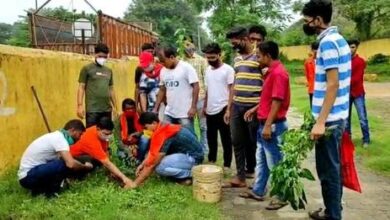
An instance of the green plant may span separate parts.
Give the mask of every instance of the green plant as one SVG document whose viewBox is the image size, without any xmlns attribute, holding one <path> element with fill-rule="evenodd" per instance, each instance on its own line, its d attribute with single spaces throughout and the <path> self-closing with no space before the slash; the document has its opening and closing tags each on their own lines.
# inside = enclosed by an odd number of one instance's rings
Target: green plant
<svg viewBox="0 0 390 220">
<path fill-rule="evenodd" d="M 180 28 L 178 29 L 177 29 L 174 35 L 176 39 L 176 43 L 177 47 L 178 57 L 183 58 L 185 57 L 185 47 L 186 33 L 186 29 L 184 28 Z"/>
<path fill-rule="evenodd" d="M 369 59 L 368 63 L 370 64 L 374 64 L 389 63 L 390 59 L 390 56 L 379 53 L 380 54 L 376 54 Z"/>
</svg>

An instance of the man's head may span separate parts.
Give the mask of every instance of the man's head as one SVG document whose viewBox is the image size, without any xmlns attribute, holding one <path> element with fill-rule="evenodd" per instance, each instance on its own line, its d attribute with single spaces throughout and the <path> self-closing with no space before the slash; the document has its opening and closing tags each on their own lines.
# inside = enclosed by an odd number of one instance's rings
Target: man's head
<svg viewBox="0 0 390 220">
<path fill-rule="evenodd" d="M 141 47 L 142 52 L 149 52 L 153 54 L 154 50 L 154 46 L 150 43 L 144 43 Z"/>
<path fill-rule="evenodd" d="M 145 129 L 149 131 L 154 132 L 156 129 L 159 123 L 159 119 L 157 114 L 153 112 L 145 112 L 140 115 L 139 122 L 144 128 Z"/>
<path fill-rule="evenodd" d="M 109 51 L 109 49 L 106 44 L 100 43 L 95 46 L 95 60 L 98 65 L 103 66 L 105 63 L 108 57 Z"/>
<path fill-rule="evenodd" d="M 205 57 L 210 65 L 215 68 L 219 67 L 219 66 L 221 62 L 221 49 L 218 43 L 210 43 L 205 46 L 202 51 L 205 55 Z"/>
<path fill-rule="evenodd" d="M 254 25 L 250 27 L 249 28 L 249 39 L 251 43 L 257 45 L 258 43 L 262 43 L 264 41 L 267 34 L 266 29 L 264 26 L 260 25 Z"/>
<path fill-rule="evenodd" d="M 64 126 L 64 130 L 68 131 L 69 135 L 71 136 L 74 141 L 76 141 L 79 139 L 86 129 L 82 121 L 77 119 L 75 119 L 68 121 Z"/>
<path fill-rule="evenodd" d="M 352 57 L 353 55 L 354 57 L 360 44 L 359 40 L 355 39 L 351 39 L 353 40 L 349 40 L 348 43 L 351 50 Z"/>
<path fill-rule="evenodd" d="M 234 27 L 226 34 L 226 38 L 229 39 L 231 44 L 233 48 L 234 49 L 238 51 L 238 53 L 242 54 L 249 53 L 251 50 L 251 44 L 249 40 L 248 34 L 248 30 L 246 28 L 242 27 Z"/>
<path fill-rule="evenodd" d="M 312 35 L 319 34 L 328 27 L 332 17 L 332 1 L 330 0 L 310 0 L 309 2 L 305 4 L 303 10 L 302 8 L 302 13 L 304 16 L 304 21 L 303 30 L 305 34 L 310 36 Z"/>
<path fill-rule="evenodd" d="M 257 54 L 259 61 L 261 67 L 269 67 L 274 60 L 278 60 L 279 58 L 279 50 L 278 46 L 275 42 L 271 41 L 265 41 L 267 42 L 260 43 L 257 47 Z"/>
<path fill-rule="evenodd" d="M 143 70 L 145 72 L 151 72 L 153 71 L 155 66 L 154 57 L 152 53 L 145 51 L 143 52 L 141 52 L 139 56 L 139 65 Z"/>
<path fill-rule="evenodd" d="M 178 61 L 176 57 L 177 55 L 177 49 L 171 46 L 164 46 L 160 48 L 159 48 L 157 52 L 157 55 L 160 62 L 163 66 L 169 69 L 173 69 L 175 68 Z"/>
<path fill-rule="evenodd" d="M 196 51 L 195 45 L 190 41 L 186 40 L 188 41 L 185 41 L 185 56 L 188 58 L 193 58 Z"/>
<path fill-rule="evenodd" d="M 129 98 L 127 98 L 123 100 L 122 105 L 122 109 L 123 113 L 127 118 L 134 117 L 134 116 L 136 113 L 136 105 L 135 101 Z"/>
<path fill-rule="evenodd" d="M 312 43 L 311 46 L 311 51 L 313 55 L 313 58 L 316 58 L 318 47 L 319 49 L 319 43 L 316 41 Z"/>
<path fill-rule="evenodd" d="M 110 118 L 106 117 L 102 117 L 96 124 L 98 136 L 100 140 L 105 141 L 109 141 L 112 136 L 114 125 Z"/>
</svg>

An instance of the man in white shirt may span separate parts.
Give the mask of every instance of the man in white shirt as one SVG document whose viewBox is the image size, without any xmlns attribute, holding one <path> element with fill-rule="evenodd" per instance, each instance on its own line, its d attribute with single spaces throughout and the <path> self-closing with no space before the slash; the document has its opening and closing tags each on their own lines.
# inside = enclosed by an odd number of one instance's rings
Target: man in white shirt
<svg viewBox="0 0 390 220">
<path fill-rule="evenodd" d="M 194 132 L 193 120 L 197 110 L 197 105 L 199 90 L 199 82 L 197 74 L 194 68 L 188 63 L 184 61 L 179 61 L 176 57 L 177 53 L 175 48 L 171 47 L 164 47 L 158 50 L 157 55 L 164 68 L 162 68 L 160 75 L 160 88 L 154 110 L 154 112 L 158 112 L 158 109 L 164 97 L 166 97 L 167 105 L 165 111 L 164 122 L 176 124 L 180 124 Z"/>
<path fill-rule="evenodd" d="M 207 135 L 209 146 L 209 151 L 208 158 L 209 162 L 215 163 L 217 159 L 218 137 L 218 131 L 219 131 L 223 148 L 224 168 L 230 168 L 232 157 L 232 144 L 229 124 L 230 118 L 230 104 L 232 104 L 234 76 L 235 72 L 233 68 L 221 61 L 221 48 L 216 42 L 206 45 L 203 51 L 209 64 L 205 76 L 206 94 L 204 106 L 204 111 L 206 115 L 207 126 L 208 128 Z"/>
<path fill-rule="evenodd" d="M 43 135 L 32 142 L 27 148 L 22 156 L 18 173 L 19 183 L 25 188 L 31 190 L 32 195 L 36 195 L 43 194 L 48 197 L 51 197 L 60 191 L 61 184 L 71 170 L 88 170 L 93 168 L 92 164 L 88 163 L 83 164 L 74 159 L 69 152 L 69 146 L 79 139 L 81 135 L 85 130 L 85 127 L 80 120 L 71 120 L 66 123 L 63 129 Z"/>
</svg>

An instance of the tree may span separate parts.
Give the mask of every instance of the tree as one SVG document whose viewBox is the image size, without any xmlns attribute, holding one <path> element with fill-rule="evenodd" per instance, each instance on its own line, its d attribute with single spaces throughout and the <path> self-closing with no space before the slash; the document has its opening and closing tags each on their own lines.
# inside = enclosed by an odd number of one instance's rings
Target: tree
<svg viewBox="0 0 390 220">
<path fill-rule="evenodd" d="M 5 44 L 10 37 L 11 37 L 12 33 L 12 25 L 4 23 L 0 23 L 0 44 Z"/>
</svg>

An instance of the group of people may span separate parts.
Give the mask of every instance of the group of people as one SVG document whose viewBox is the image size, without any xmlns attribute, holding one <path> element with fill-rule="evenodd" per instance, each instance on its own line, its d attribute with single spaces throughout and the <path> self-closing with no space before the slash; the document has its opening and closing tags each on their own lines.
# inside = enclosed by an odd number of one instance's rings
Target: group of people
<svg viewBox="0 0 390 220">
<path fill-rule="evenodd" d="M 135 180 L 128 178 L 110 160 L 109 141 L 113 135 L 114 125 L 111 118 L 112 112 L 117 112 L 112 71 L 105 64 L 110 50 L 103 43 L 95 47 L 95 61 L 81 69 L 77 99 L 77 116 L 86 119 L 86 129 L 80 120 L 71 120 L 60 130 L 41 136 L 28 146 L 21 160 L 18 176 L 21 185 L 36 194 L 43 193 L 50 196 L 58 192 L 67 177 L 81 177 L 97 167 L 104 166 L 127 189 L 137 188 L 154 172 L 184 184 L 191 184 L 191 167 L 204 162 L 205 155 L 211 164 L 217 161 L 218 131 L 221 138 L 223 150 L 223 166 L 230 169 L 233 151 L 236 163 L 236 175 L 223 186 L 245 188 L 240 197 L 261 201 L 265 200 L 270 171 L 283 157 L 280 147 L 282 135 L 288 128 L 286 116 L 290 105 L 290 90 L 289 75 L 279 59 L 279 48 L 277 43 L 266 40 L 267 32 L 264 26 L 234 27 L 225 35 L 237 53 L 233 67 L 223 62 L 221 46 L 212 42 L 202 49 L 204 56 L 198 55 L 193 44 L 186 41 L 185 58 L 179 59 L 176 48 L 168 46 L 154 47 L 150 44 L 143 45 L 135 75 L 136 89 L 134 100 L 127 98 L 122 103 L 122 113 L 119 117 L 120 154 L 127 152 L 139 160 Z M 349 113 L 351 74 L 351 51 L 346 40 L 338 33 L 337 27 L 330 25 L 332 14 L 332 2 L 311 0 L 303 7 L 304 23 L 303 30 L 306 35 L 318 35 L 318 49 L 315 53 L 315 75 L 311 98 L 312 112 L 316 120 L 310 136 L 316 142 L 316 165 L 326 209 L 309 212 L 312 219 L 341 219 L 341 206 L 342 189 L 340 163 L 340 143 Z M 288 204 L 276 195 L 266 209 L 277 210 Z M 195 133 L 194 122 L 197 118 L 200 129 L 200 141 Z M 255 177 L 255 181 L 250 187 L 246 179 Z M 323 138 L 326 128 L 330 137 Z"/>
</svg>

